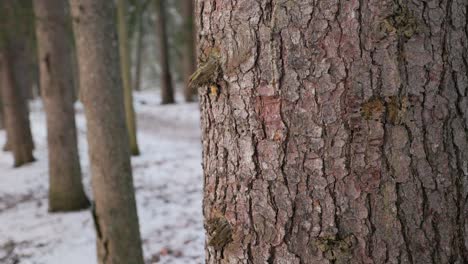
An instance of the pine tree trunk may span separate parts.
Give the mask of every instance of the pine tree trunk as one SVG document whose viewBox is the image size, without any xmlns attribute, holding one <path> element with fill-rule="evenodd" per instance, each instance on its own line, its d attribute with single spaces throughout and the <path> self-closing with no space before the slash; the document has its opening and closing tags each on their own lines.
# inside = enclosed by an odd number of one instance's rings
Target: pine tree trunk
<svg viewBox="0 0 468 264">
<path fill-rule="evenodd" d="M 435 2 L 381 0 L 289 1 L 262 1 L 238 0 L 235 5 L 227 1 L 197 1 L 198 23 L 200 30 L 199 50 L 201 60 L 219 61 L 220 71 L 203 72 L 202 76 L 210 75 L 211 79 L 198 80 L 202 114 L 204 176 L 205 180 L 204 211 L 207 235 L 206 263 L 426 263 L 468 263 L 468 60 L 468 2 L 464 0 L 443 0 Z"/>
<path fill-rule="evenodd" d="M 184 97 L 186 102 L 193 102 L 196 94 L 196 89 L 194 89 L 188 85 L 190 76 L 193 74 L 196 69 L 195 43 L 194 36 L 194 18 L 193 20 L 194 12 L 194 7 L 193 0 L 186 0 L 181 4 L 183 20 L 185 20 L 184 31 L 184 53 L 183 57 L 184 73 Z"/>
<path fill-rule="evenodd" d="M 159 42 L 159 53 L 161 73 L 160 77 L 161 79 L 161 90 L 162 104 L 170 104 L 175 103 L 174 95 L 174 91 L 172 83 L 172 77 L 170 72 L 169 59 L 168 38 L 166 26 L 166 13 L 165 0 L 156 0 L 157 21 L 156 22 L 157 34 Z"/>
<path fill-rule="evenodd" d="M 47 133 L 49 164 L 49 211 L 72 211 L 87 208 L 90 204 L 84 192 L 81 176 L 81 171 L 78 150 L 74 108 L 73 71 L 71 56 L 73 55 L 69 38 L 63 37 L 68 35 L 68 16 L 66 12 L 67 4 L 61 0 L 34 0 L 34 6 L 36 21 L 36 31 L 40 69 L 41 92 L 47 119 Z"/>
<path fill-rule="evenodd" d="M 115 22 L 116 8 L 113 1 L 101 0 L 70 0 L 71 6 L 74 30 L 76 38 L 78 60 L 80 76 L 80 90 L 87 122 L 87 132 L 95 205 L 93 209 L 93 214 L 96 226 L 98 258 L 100 264 L 124 264 L 128 263 L 143 264 L 140 234 L 134 192 L 129 144 L 121 144 L 128 141 L 128 134 L 124 117 L 125 111 Z"/>
<path fill-rule="evenodd" d="M 131 84 L 130 59 L 129 47 L 127 29 L 126 13 L 127 11 L 127 0 L 118 0 L 117 4 L 118 20 L 119 51 L 120 55 L 122 77 L 124 93 L 125 108 L 126 122 L 128 130 L 131 154 L 136 156 L 140 154 L 140 153 L 137 141 L 136 126 L 135 114 L 133 104 L 133 97 Z"/>
</svg>

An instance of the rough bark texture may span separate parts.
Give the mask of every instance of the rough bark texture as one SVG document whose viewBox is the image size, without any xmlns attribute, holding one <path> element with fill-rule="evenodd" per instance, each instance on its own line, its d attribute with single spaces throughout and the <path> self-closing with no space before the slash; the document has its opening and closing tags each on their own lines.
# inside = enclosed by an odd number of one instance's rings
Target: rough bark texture
<svg viewBox="0 0 468 264">
<path fill-rule="evenodd" d="M 125 121 L 125 116 L 123 92 L 119 63 L 118 44 L 115 23 L 116 8 L 113 1 L 101 0 L 71 0 L 72 19 L 76 38 L 80 80 L 80 90 L 87 122 L 87 134 L 91 167 L 93 191 L 95 200 L 93 214 L 96 226 L 98 257 L 99 264 L 143 264 L 141 244 L 137 212 L 135 202 L 133 182 L 130 160 L 130 153 L 129 144 L 121 144 L 129 141 Z"/>
<path fill-rule="evenodd" d="M 159 54 L 161 74 L 160 73 L 161 85 L 161 92 L 162 104 L 171 104 L 175 102 L 174 95 L 174 91 L 172 83 L 172 79 L 170 71 L 169 60 L 168 39 L 166 25 L 166 5 L 165 0 L 155 0 L 157 14 L 156 27 L 159 43 Z"/>
<path fill-rule="evenodd" d="M 193 102 L 196 94 L 196 89 L 194 89 L 188 85 L 190 76 L 193 74 L 196 69 L 196 61 L 194 25 L 194 5 L 193 0 L 186 0 L 181 3 L 182 14 L 184 21 L 184 53 L 183 57 L 184 83 L 184 98 L 186 102 Z"/>
<path fill-rule="evenodd" d="M 70 39 L 66 37 L 69 31 L 68 6 L 63 0 L 34 0 L 34 6 L 36 21 L 36 31 L 40 69 L 41 92 L 47 119 L 47 133 L 49 164 L 49 211 L 72 211 L 87 208 L 90 204 L 84 192 L 81 176 L 81 171 L 78 152 L 75 120 L 74 101 L 72 55 Z"/>
<path fill-rule="evenodd" d="M 205 61 L 209 55 L 219 58 L 221 70 L 212 74 L 215 81 L 199 88 L 202 116 L 205 185 L 204 212 L 208 236 L 206 254 L 206 263 L 468 263 L 468 145 L 467 141 L 468 115 L 468 2 L 464 0 L 414 1 L 372 0 L 289 1 L 285 0 L 265 1 L 240 0 L 236 1 L 198 0 L 197 5 L 200 60 Z"/>
<path fill-rule="evenodd" d="M 140 153 L 137 141 L 136 126 L 135 114 L 133 104 L 133 97 L 131 84 L 130 59 L 130 53 L 128 36 L 126 15 L 127 11 L 127 0 L 118 0 L 117 4 L 118 20 L 118 25 L 119 47 L 120 58 L 122 78 L 124 93 L 125 112 L 128 131 L 131 154 L 134 155 L 139 155 Z"/>
</svg>

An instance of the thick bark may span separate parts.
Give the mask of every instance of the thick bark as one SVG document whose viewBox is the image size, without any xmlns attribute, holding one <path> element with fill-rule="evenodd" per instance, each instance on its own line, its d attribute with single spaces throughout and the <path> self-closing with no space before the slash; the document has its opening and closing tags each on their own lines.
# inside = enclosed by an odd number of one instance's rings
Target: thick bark
<svg viewBox="0 0 468 264">
<path fill-rule="evenodd" d="M 70 39 L 66 37 L 68 32 L 68 24 L 67 3 L 61 0 L 34 0 L 34 6 L 36 21 L 36 31 L 40 69 L 40 77 L 42 97 L 46 114 L 49 164 L 49 211 L 72 211 L 87 208 L 90 204 L 85 194 L 81 178 L 81 170 L 78 151 L 75 119 L 74 102 L 72 55 Z"/>
<path fill-rule="evenodd" d="M 93 188 L 95 203 L 93 214 L 96 226 L 98 257 L 99 263 L 106 264 L 144 263 L 142 255 L 141 243 L 133 183 L 129 144 L 121 144 L 129 141 L 124 117 L 125 113 L 115 20 L 116 9 L 113 1 L 101 0 L 70 0 L 73 22 L 76 39 L 80 81 L 80 90 L 87 122 L 87 136 L 89 147 Z"/>
<path fill-rule="evenodd" d="M 137 141 L 136 126 L 135 114 L 133 104 L 133 97 L 131 84 L 130 59 L 128 36 L 127 27 L 126 15 L 127 11 L 127 0 L 118 0 L 117 4 L 118 20 L 118 25 L 119 47 L 120 58 L 122 78 L 124 93 L 125 112 L 127 128 L 128 130 L 131 155 L 139 155 L 140 153 Z"/>
<path fill-rule="evenodd" d="M 7 141 L 4 147 L 4 150 L 11 150 L 14 158 L 14 167 L 18 167 L 27 163 L 35 161 L 33 154 L 34 145 L 30 128 L 27 100 L 23 93 L 21 88 L 16 82 L 14 74 L 14 59 L 12 55 L 11 48 L 6 47 L 0 51 L 1 72 L 2 74 L 1 78 L 2 82 L 1 86 L 2 98 L 4 99 L 3 108 L 5 119 L 5 125 L 7 129 Z"/>
<path fill-rule="evenodd" d="M 468 24 L 468 2 L 464 0 L 446 0 L 426 2 L 385 0 L 283 1 L 262 1 L 240 0 L 234 4 L 230 1 L 205 0 L 197 2 L 200 59 L 219 58 L 220 70 L 211 72 L 214 83 L 207 82 L 199 88 L 203 135 L 203 161 L 205 180 L 204 211 L 208 236 L 206 254 L 206 263 L 468 263 L 468 145 L 467 141 L 468 115 Z"/>
<path fill-rule="evenodd" d="M 181 3 L 182 14 L 184 21 L 184 51 L 183 58 L 184 84 L 184 98 L 186 102 L 193 102 L 196 95 L 196 89 L 194 89 L 188 85 L 190 76 L 193 74 L 196 69 L 195 43 L 194 16 L 194 5 L 193 0 L 186 0 Z"/>
<path fill-rule="evenodd" d="M 160 73 L 161 85 L 161 92 L 162 104 L 170 104 L 175 103 L 171 72 L 170 71 L 169 61 L 168 38 L 166 26 L 166 13 L 165 0 L 155 0 L 157 15 L 156 25 L 157 37 L 159 41 L 159 54 L 161 74 Z"/>
</svg>

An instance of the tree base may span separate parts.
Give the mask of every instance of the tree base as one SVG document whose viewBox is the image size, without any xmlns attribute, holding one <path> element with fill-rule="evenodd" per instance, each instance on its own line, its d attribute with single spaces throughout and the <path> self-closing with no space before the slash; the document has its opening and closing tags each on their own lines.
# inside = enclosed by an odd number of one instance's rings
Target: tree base
<svg viewBox="0 0 468 264">
<path fill-rule="evenodd" d="M 57 212 L 70 212 L 83 210 L 88 209 L 91 205 L 90 201 L 84 193 L 84 192 L 75 195 L 75 197 L 71 196 L 69 192 L 66 192 L 62 194 L 54 193 L 49 193 L 49 207 L 48 211 L 52 213 Z"/>
<path fill-rule="evenodd" d="M 14 168 L 18 168 L 24 165 L 35 162 L 37 160 L 32 156 L 24 159 L 15 159 L 14 165 L 13 166 Z M 10 151 L 9 149 L 8 151 Z"/>
</svg>

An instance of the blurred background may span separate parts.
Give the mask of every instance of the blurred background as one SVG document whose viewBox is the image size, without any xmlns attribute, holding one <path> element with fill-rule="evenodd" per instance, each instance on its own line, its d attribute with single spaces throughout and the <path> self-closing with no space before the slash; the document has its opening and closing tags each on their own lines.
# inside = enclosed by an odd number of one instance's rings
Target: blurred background
<svg viewBox="0 0 468 264">
<path fill-rule="evenodd" d="M 64 179 L 54 182 L 53 178 L 64 174 L 60 151 L 67 151 L 69 145 L 75 144 L 63 139 L 61 134 L 52 134 L 51 129 L 57 129 L 60 118 L 76 126 L 76 153 L 79 158 L 77 179 L 82 181 L 82 187 L 76 183 L 72 188 L 83 189 L 85 199 L 94 200 L 92 186 L 85 111 L 81 100 L 79 63 L 69 4 L 56 8 L 47 7 L 47 2 L 53 4 L 58 1 L 23 0 L 0 2 L 0 103 L 0 142 L 4 148 L 0 155 L 0 264 L 40 264 L 97 264 L 95 223 L 86 201 L 83 208 L 55 209 L 52 200 L 52 184 L 58 190 L 67 185 Z M 135 123 L 133 130 L 129 127 L 129 136 L 135 140 L 130 147 L 135 194 L 145 263 L 204 263 L 204 236 L 202 214 L 202 183 L 201 150 L 197 91 L 188 87 L 187 83 L 196 66 L 195 43 L 196 32 L 193 19 L 194 6 L 192 0 L 117 0 L 115 4 L 115 28 L 119 41 L 120 71 L 126 101 L 130 93 L 131 107 L 126 106 L 125 121 Z M 48 77 L 42 72 L 50 61 L 41 51 L 41 44 L 52 50 L 62 49 L 51 44 L 54 40 L 45 31 L 48 25 L 52 28 L 58 26 L 48 21 L 50 14 L 61 16 L 61 37 L 69 58 L 52 61 L 52 69 L 60 70 L 59 76 L 70 76 L 68 88 L 74 111 L 74 119 L 57 113 L 66 110 L 66 103 L 53 106 L 52 88 L 46 87 Z M 134 121 L 128 121 L 128 108 L 133 112 Z M 55 157 L 52 153 L 53 144 L 58 145 Z M 118 49 L 115 45 L 108 49 Z"/>
</svg>

